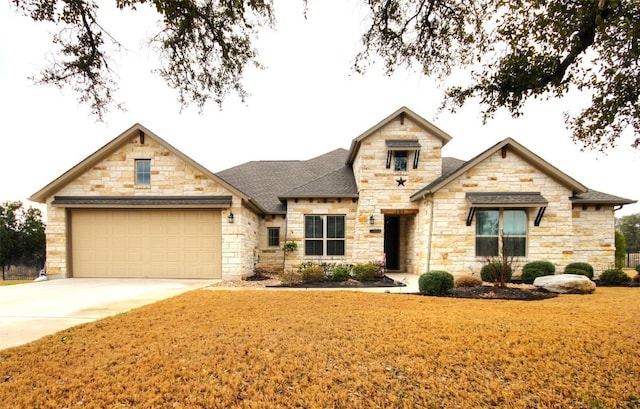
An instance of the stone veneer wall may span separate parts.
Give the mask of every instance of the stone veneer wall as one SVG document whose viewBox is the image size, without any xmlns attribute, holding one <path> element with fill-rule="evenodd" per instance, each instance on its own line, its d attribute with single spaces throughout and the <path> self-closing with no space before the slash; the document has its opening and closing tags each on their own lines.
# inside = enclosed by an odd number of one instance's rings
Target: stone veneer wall
<svg viewBox="0 0 640 409">
<path fill-rule="evenodd" d="M 485 260 L 481 257 L 475 257 L 475 217 L 470 227 L 465 224 L 470 207 L 466 199 L 466 192 L 540 192 L 549 202 L 540 226 L 534 226 L 534 220 L 539 208 L 528 208 L 527 256 L 517 259 L 515 263 L 518 270 L 529 261 L 538 260 L 547 260 L 553 262 L 558 270 L 568 263 L 576 259 L 575 252 L 573 218 L 570 197 L 572 192 L 539 170 L 509 149 L 504 159 L 499 151 L 434 194 L 433 201 L 433 221 L 431 241 L 431 256 L 427 268 L 434 270 L 446 270 L 455 275 L 478 273 Z"/>
<path fill-rule="evenodd" d="M 57 196 L 132 196 L 177 195 L 228 195 L 232 194 L 216 182 L 194 168 L 148 137 L 143 146 L 137 137 L 133 139 L 54 194 Z M 46 199 L 47 205 L 46 252 L 48 274 L 58 274 L 67 275 L 66 255 L 67 251 L 67 220 L 65 208 L 52 206 L 53 197 Z M 241 238 L 245 231 L 239 232 L 235 224 L 226 223 L 226 215 L 223 210 L 222 236 L 223 250 L 223 278 L 239 276 L 248 262 L 239 260 L 242 249 L 229 246 L 229 242 Z M 147 186 L 135 186 L 135 159 L 151 159 L 151 184 Z M 233 197 L 234 214 L 236 208 L 241 209 L 240 198 Z M 231 263 L 231 267 L 226 267 L 225 261 Z M 239 214 L 247 213 L 238 211 Z"/>
<path fill-rule="evenodd" d="M 286 259 L 285 272 L 296 271 L 302 262 L 325 262 L 341 264 L 342 263 L 355 263 L 367 261 L 353 258 L 354 246 L 359 244 L 354 239 L 355 226 L 363 222 L 356 219 L 356 212 L 357 202 L 351 199 L 300 199 L 296 202 L 295 200 L 289 200 L 287 206 L 287 240 L 297 242 L 298 246 L 297 251 L 288 254 Z M 345 215 L 345 256 L 304 256 L 304 215 Z"/>
<path fill-rule="evenodd" d="M 234 203 L 231 209 L 222 212 L 223 239 L 222 240 L 222 278 L 229 280 L 236 280 L 253 275 L 258 259 L 258 242 L 260 219 L 255 213 L 243 206 L 238 206 Z M 229 211 L 232 211 L 234 215 L 234 222 L 229 224 L 228 219 Z"/>
<path fill-rule="evenodd" d="M 575 205 L 572 212 L 573 224 L 573 234 L 574 252 L 570 260 L 566 261 L 586 262 L 593 265 L 596 277 L 605 270 L 614 267 L 615 261 L 615 222 L 614 207 L 610 205 L 591 205 L 585 206 L 579 205 Z"/>
<path fill-rule="evenodd" d="M 270 215 L 261 220 L 258 237 L 258 256 L 259 260 L 256 267 L 273 272 L 283 272 L 284 263 L 284 254 L 281 248 L 289 238 L 287 236 L 287 220 L 285 215 Z M 279 228 L 280 238 L 280 245 L 277 247 L 269 247 L 268 242 L 268 228 L 275 227 Z"/>
<path fill-rule="evenodd" d="M 441 156 L 442 140 L 428 133 L 416 123 L 405 117 L 403 125 L 398 117 L 362 141 L 359 151 L 353 165 L 354 173 L 359 190 L 358 212 L 355 233 L 356 246 L 353 253 L 353 259 L 363 261 L 378 260 L 384 255 L 384 215 L 380 212 L 384 209 L 414 210 L 419 208 L 419 204 L 410 201 L 410 195 L 441 175 Z M 400 268 L 405 271 L 415 273 L 419 271 L 420 258 L 423 251 L 416 243 L 417 238 L 422 236 L 424 230 L 414 215 L 402 215 L 400 219 Z M 413 154 L 409 151 L 407 171 L 397 172 L 393 170 L 393 159 L 390 170 L 386 168 L 387 152 L 386 139 L 418 139 L 421 146 L 418 168 L 413 170 Z M 376 222 L 372 227 L 367 221 L 370 215 L 374 215 Z M 404 178 L 404 186 L 398 186 L 397 179 Z M 371 229 L 380 229 L 381 233 L 371 233 Z M 416 216 L 422 221 L 422 216 Z"/>
</svg>

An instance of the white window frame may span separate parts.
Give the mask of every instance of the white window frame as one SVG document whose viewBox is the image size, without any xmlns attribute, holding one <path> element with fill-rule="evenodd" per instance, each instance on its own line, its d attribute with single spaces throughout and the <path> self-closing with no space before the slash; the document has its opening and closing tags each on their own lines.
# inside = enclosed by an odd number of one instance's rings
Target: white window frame
<svg viewBox="0 0 640 409">
<path fill-rule="evenodd" d="M 149 186 L 151 183 L 151 159 L 135 159 L 134 163 L 135 179 L 135 186 Z M 139 165 L 143 164 L 148 164 L 148 170 L 144 169 L 139 169 Z"/>
</svg>

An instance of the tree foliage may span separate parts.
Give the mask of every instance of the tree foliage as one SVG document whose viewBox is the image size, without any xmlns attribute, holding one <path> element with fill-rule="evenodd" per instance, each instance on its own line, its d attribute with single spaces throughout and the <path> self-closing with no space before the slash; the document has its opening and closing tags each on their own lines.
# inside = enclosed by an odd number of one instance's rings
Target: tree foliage
<svg viewBox="0 0 640 409">
<path fill-rule="evenodd" d="M 485 122 L 503 107 L 518 117 L 528 99 L 561 97 L 571 90 L 582 90 L 592 100 L 577 114 L 565 113 L 565 119 L 575 141 L 584 146 L 603 150 L 613 145 L 627 128 L 635 134 L 633 147 L 640 147 L 640 3 L 636 0 L 518 0 L 368 0 L 363 2 L 369 11 L 368 24 L 362 38 L 362 49 L 356 56 L 354 69 L 361 73 L 376 59 L 381 58 L 389 75 L 399 66 L 417 66 L 426 75 L 442 80 L 458 69 L 470 69 L 466 83 L 449 88 L 442 106 L 454 111 L 470 100 L 480 102 Z M 150 41 L 160 54 L 161 66 L 157 71 L 178 93 L 182 107 L 194 103 L 201 109 L 209 99 L 221 104 L 231 92 L 243 98 L 248 94 L 241 83 L 246 65 L 260 66 L 253 43 L 260 28 L 274 26 L 272 0 L 114 0 L 118 9 L 132 11 L 146 4 L 154 7 L 161 21 L 160 30 Z M 110 63 L 108 47 L 122 48 L 99 22 L 98 0 L 12 0 L 19 10 L 36 21 L 54 23 L 61 29 L 53 38 L 58 57 L 42 72 L 39 82 L 71 87 L 78 92 L 80 101 L 90 104 L 93 113 L 101 119 L 113 103 L 116 87 L 115 74 Z"/>
<path fill-rule="evenodd" d="M 480 102 L 485 120 L 490 119 L 499 108 L 507 108 L 513 116 L 519 116 L 526 100 L 540 97 L 561 97 L 573 88 L 591 92 L 591 104 L 574 117 L 565 112 L 565 119 L 574 139 L 585 147 L 604 149 L 611 147 L 626 128 L 632 128 L 636 135 L 633 147 L 640 146 L 640 105 L 638 101 L 640 93 L 640 2 L 629 0 L 560 0 L 556 1 L 468 0 L 369 0 L 372 23 L 363 38 L 364 49 L 356 59 L 356 68 L 362 72 L 374 54 L 384 60 L 388 72 L 392 72 L 396 67 L 418 65 L 425 74 L 443 79 L 459 66 L 472 68 L 469 83 L 448 88 L 443 106 L 454 110 L 471 99 Z"/>
<path fill-rule="evenodd" d="M 258 27 L 273 24 L 272 5 L 269 0 L 222 0 L 208 1 L 186 0 L 115 0 L 118 9 L 133 11 L 145 4 L 153 6 L 161 21 L 161 30 L 150 39 L 150 45 L 159 51 L 161 67 L 157 71 L 170 86 L 178 91 L 180 104 L 184 106 L 194 103 L 201 109 L 210 98 L 219 104 L 233 91 L 244 99 L 247 93 L 241 82 L 245 67 L 249 65 L 260 66 L 257 60 L 257 53 L 252 44 Z M 102 119 L 114 103 L 114 96 L 117 89 L 116 74 L 111 65 L 110 53 L 122 49 L 121 45 L 99 22 L 99 2 L 95 0 L 14 0 L 17 9 L 37 22 L 50 22 L 60 27 L 60 31 L 53 36 L 53 43 L 57 48 L 56 57 L 36 80 L 40 83 L 61 86 L 69 86 L 78 93 L 80 102 L 90 104 L 92 114 Z"/>
<path fill-rule="evenodd" d="M 21 201 L 6 201 L 0 205 L 0 266 L 19 265 L 17 264 L 34 265 L 40 267 L 44 265 L 45 253 L 45 225 L 42 219 L 42 214 L 39 209 L 31 207 L 25 209 Z"/>
<path fill-rule="evenodd" d="M 633 252 L 640 251 L 640 213 L 624 216 L 616 219 L 616 229 L 622 232 L 625 238 L 626 242 L 627 250 Z"/>
</svg>

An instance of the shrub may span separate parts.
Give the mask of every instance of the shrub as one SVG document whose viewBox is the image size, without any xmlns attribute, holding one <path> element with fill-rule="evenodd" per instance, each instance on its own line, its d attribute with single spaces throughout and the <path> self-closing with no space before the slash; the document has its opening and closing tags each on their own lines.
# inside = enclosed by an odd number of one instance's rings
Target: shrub
<svg viewBox="0 0 640 409">
<path fill-rule="evenodd" d="M 604 285 L 610 285 L 614 286 L 617 285 L 621 285 L 629 283 L 631 279 L 625 272 L 620 269 L 608 269 L 601 274 L 599 278 L 600 282 Z"/>
<path fill-rule="evenodd" d="M 421 294 L 432 295 L 443 295 L 450 294 L 454 286 L 454 276 L 445 271 L 431 271 L 421 275 L 419 279 L 419 291 Z"/>
<path fill-rule="evenodd" d="M 354 278 L 360 281 L 372 281 L 377 275 L 378 270 L 377 266 L 372 263 L 367 263 L 365 264 L 358 264 L 353 267 L 352 271 Z"/>
<path fill-rule="evenodd" d="M 455 287 L 478 287 L 482 285 L 482 280 L 479 278 L 475 276 L 471 275 L 465 275 L 459 277 L 455 279 L 454 284 Z"/>
<path fill-rule="evenodd" d="M 307 283 L 311 283 L 320 282 L 324 281 L 325 277 L 324 272 L 321 266 L 317 265 L 306 267 L 301 270 L 301 274 L 302 282 Z"/>
<path fill-rule="evenodd" d="M 503 270 L 506 274 L 505 281 L 510 280 L 512 275 L 512 269 L 510 265 L 505 263 L 499 262 L 490 262 L 482 267 L 480 275 L 482 280 L 488 282 L 500 282 L 500 275 Z"/>
<path fill-rule="evenodd" d="M 334 281 L 345 281 L 349 279 L 350 278 L 350 274 L 349 269 L 348 267 L 341 265 L 337 265 L 333 270 L 331 274 L 331 279 Z"/>
<path fill-rule="evenodd" d="M 635 269 L 638 273 L 640 276 L 640 264 L 636 266 Z"/>
<path fill-rule="evenodd" d="M 524 274 L 524 272 L 530 269 L 536 269 L 540 270 L 545 273 L 544 275 L 554 275 L 556 270 L 554 264 L 548 261 L 533 261 L 526 264 L 525 265 L 522 270 Z"/>
<path fill-rule="evenodd" d="M 552 262 L 544 261 L 535 261 L 527 263 L 523 268 L 521 278 L 523 283 L 532 284 L 536 277 L 551 275 L 555 274 L 555 267 Z"/>
<path fill-rule="evenodd" d="M 286 285 L 292 285 L 300 283 L 302 280 L 302 276 L 300 272 L 296 271 L 294 272 L 287 272 L 282 274 L 281 279 L 281 284 Z"/>
<path fill-rule="evenodd" d="M 589 264 L 584 262 L 576 262 L 568 264 L 565 268 L 564 273 L 571 274 L 584 275 L 591 279 L 592 279 L 594 275 L 594 271 L 593 267 Z"/>
</svg>

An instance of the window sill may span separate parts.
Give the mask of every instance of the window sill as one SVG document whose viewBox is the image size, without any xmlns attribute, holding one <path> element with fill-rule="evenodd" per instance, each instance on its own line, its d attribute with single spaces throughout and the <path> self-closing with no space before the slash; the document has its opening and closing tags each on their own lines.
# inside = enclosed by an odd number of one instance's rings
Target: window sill
<svg viewBox="0 0 640 409">
<path fill-rule="evenodd" d="M 150 183 L 149 185 L 134 185 L 134 188 L 137 189 L 150 189 L 151 187 Z"/>
</svg>

